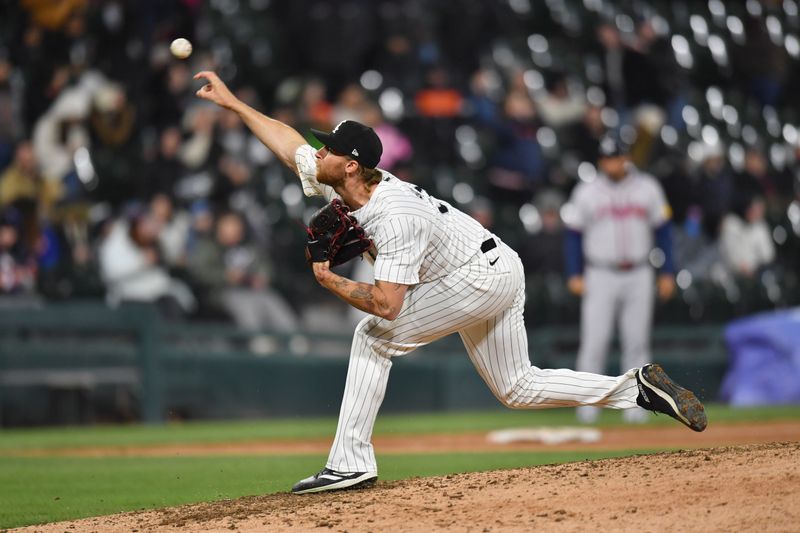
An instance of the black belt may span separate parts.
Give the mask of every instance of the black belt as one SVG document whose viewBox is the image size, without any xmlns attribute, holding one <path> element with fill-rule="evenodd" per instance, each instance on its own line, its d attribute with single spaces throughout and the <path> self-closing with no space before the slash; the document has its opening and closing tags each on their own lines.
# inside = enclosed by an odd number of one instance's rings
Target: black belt
<svg viewBox="0 0 800 533">
<path fill-rule="evenodd" d="M 497 247 L 496 241 L 492 238 L 489 238 L 482 243 L 480 248 L 482 253 L 486 253 L 493 249 Z"/>
<path fill-rule="evenodd" d="M 631 262 L 609 263 L 605 264 L 591 263 L 589 265 L 595 268 L 610 270 L 626 272 L 631 271 L 644 266 L 648 264 L 647 261 L 641 261 L 639 262 Z"/>
</svg>

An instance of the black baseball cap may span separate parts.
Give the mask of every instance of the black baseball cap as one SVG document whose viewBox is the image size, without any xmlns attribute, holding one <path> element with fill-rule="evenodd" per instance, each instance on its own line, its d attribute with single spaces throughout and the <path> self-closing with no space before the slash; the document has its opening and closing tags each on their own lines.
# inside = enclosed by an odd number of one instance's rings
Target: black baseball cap
<svg viewBox="0 0 800 533">
<path fill-rule="evenodd" d="M 367 168 L 374 168 L 378 165 L 382 152 L 382 143 L 373 129 L 355 121 L 347 120 L 341 122 L 329 133 L 311 129 L 312 134 L 323 144 L 339 154 L 347 155 Z"/>
<path fill-rule="evenodd" d="M 616 157 L 626 155 L 628 154 L 629 148 L 627 144 L 618 139 L 613 136 L 605 135 L 600 141 L 598 149 L 598 154 L 600 158 L 607 157 Z"/>
</svg>

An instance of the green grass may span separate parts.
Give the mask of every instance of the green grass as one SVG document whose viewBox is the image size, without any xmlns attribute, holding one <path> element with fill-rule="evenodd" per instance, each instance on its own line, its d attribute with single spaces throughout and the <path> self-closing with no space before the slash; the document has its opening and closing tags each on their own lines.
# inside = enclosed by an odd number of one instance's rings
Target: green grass
<svg viewBox="0 0 800 533">
<path fill-rule="evenodd" d="M 162 426 L 119 426 L 0 430 L 0 528 L 142 509 L 284 491 L 298 479 L 320 469 L 326 457 L 318 455 L 283 456 L 141 457 L 23 457 L 25 451 L 88 446 L 138 446 L 152 444 L 202 443 L 315 438 L 331 438 L 335 428 L 335 418 L 218 422 L 173 423 Z M 540 452 L 455 453 L 420 455 L 385 455 L 380 457 L 381 478 L 387 480 L 553 463 L 633 454 L 642 450 L 624 450 L 615 452 Z M 491 412 L 390 415 L 379 416 L 375 434 L 461 433 L 524 426 L 559 426 L 576 424 L 573 410 L 523 411 L 500 410 Z M 747 409 L 734 409 L 722 406 L 708 406 L 710 423 L 740 423 L 771 420 L 800 420 L 800 406 Z M 608 427 L 621 425 L 620 412 L 603 411 L 599 426 Z M 662 416 L 653 419 L 652 425 L 677 424 L 672 419 Z"/>
<path fill-rule="evenodd" d="M 0 458 L 0 528 L 12 527 L 128 511 L 286 491 L 299 479 L 316 471 L 324 464 L 325 456 L 222 457 L 174 457 L 38 458 Z M 460 472 L 488 470 L 630 455 L 630 451 L 624 452 L 472 453 L 417 455 L 390 455 L 379 457 L 381 465 L 381 479 L 392 480 L 416 476 L 432 476 Z"/>
<path fill-rule="evenodd" d="M 68 427 L 5 430 L 0 433 L 0 455 L 12 454 L 19 450 L 98 446 L 134 446 L 177 443 L 243 442 L 257 440 L 280 440 L 329 437 L 334 433 L 336 422 L 335 418 L 298 418 L 292 419 L 241 421 L 172 423 L 161 426 L 132 425 L 128 426 Z M 396 415 L 380 415 L 375 430 L 375 434 L 457 433 L 483 431 L 519 426 L 559 426 L 575 424 L 574 411 L 569 408 L 537 411 L 516 411 L 506 410 L 475 412 Z M 800 419 L 800 406 L 770 407 L 739 409 L 723 406 L 709 405 L 708 409 L 709 423 Z M 622 425 L 620 411 L 604 410 L 598 424 L 603 427 Z M 668 425 L 676 423 L 666 415 L 652 418 L 653 425 Z"/>
</svg>

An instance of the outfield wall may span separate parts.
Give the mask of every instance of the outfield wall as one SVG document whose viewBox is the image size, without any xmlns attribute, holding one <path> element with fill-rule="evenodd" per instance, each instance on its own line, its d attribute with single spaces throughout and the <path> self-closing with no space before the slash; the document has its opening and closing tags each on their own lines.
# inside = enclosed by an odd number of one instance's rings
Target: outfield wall
<svg viewBox="0 0 800 533">
<path fill-rule="evenodd" d="M 139 421 L 157 423 L 167 419 L 198 419 L 320 415 L 336 415 L 346 375 L 350 335 L 303 333 L 281 335 L 264 332 L 254 336 L 221 324 L 166 324 L 150 306 L 132 305 L 112 311 L 98 302 L 76 302 L 36 310 L 0 311 L 0 424 L 7 426 Z M 500 407 L 474 370 L 457 336 L 452 336 L 395 361 L 382 412 L 469 410 Z M 697 391 L 704 400 L 716 399 L 727 361 L 720 325 L 655 329 L 653 359 L 664 363 L 675 378 Z M 529 331 L 531 361 L 539 367 L 572 367 L 577 346 L 577 327 L 562 327 Z M 607 371 L 613 375 L 620 370 L 614 353 Z"/>
</svg>

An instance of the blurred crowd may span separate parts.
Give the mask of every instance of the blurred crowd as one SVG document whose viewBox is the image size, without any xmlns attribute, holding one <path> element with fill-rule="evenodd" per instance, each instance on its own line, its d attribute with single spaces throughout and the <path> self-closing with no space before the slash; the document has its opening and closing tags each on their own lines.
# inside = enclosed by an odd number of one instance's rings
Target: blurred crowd
<svg viewBox="0 0 800 533">
<path fill-rule="evenodd" d="M 577 306 L 564 291 L 561 209 L 576 182 L 596 179 L 597 140 L 611 130 L 629 144 L 634 163 L 660 179 L 673 210 L 680 299 L 673 304 L 674 319 L 712 319 L 800 303 L 800 20 L 796 0 L 735 2 L 564 0 L 379 0 L 170 0 L 24 0 L 0 4 L 0 307 L 42 305 L 49 300 L 102 297 L 112 306 L 125 301 L 155 301 L 169 319 L 229 319 L 244 328 L 289 330 L 321 324 L 319 307 L 340 305 L 314 284 L 303 259 L 304 223 L 321 201 L 304 198 L 295 178 L 249 133 L 237 116 L 196 99 L 195 71 L 214 68 L 244 101 L 307 134 L 310 127 L 328 129 L 346 118 L 373 126 L 385 144 L 381 167 L 461 206 L 519 250 L 529 275 L 530 324 L 572 317 Z M 187 61 L 172 58 L 167 47 L 176 36 L 191 39 L 196 51 Z M 707 310 L 715 297 L 722 309 L 715 315 Z"/>
</svg>

